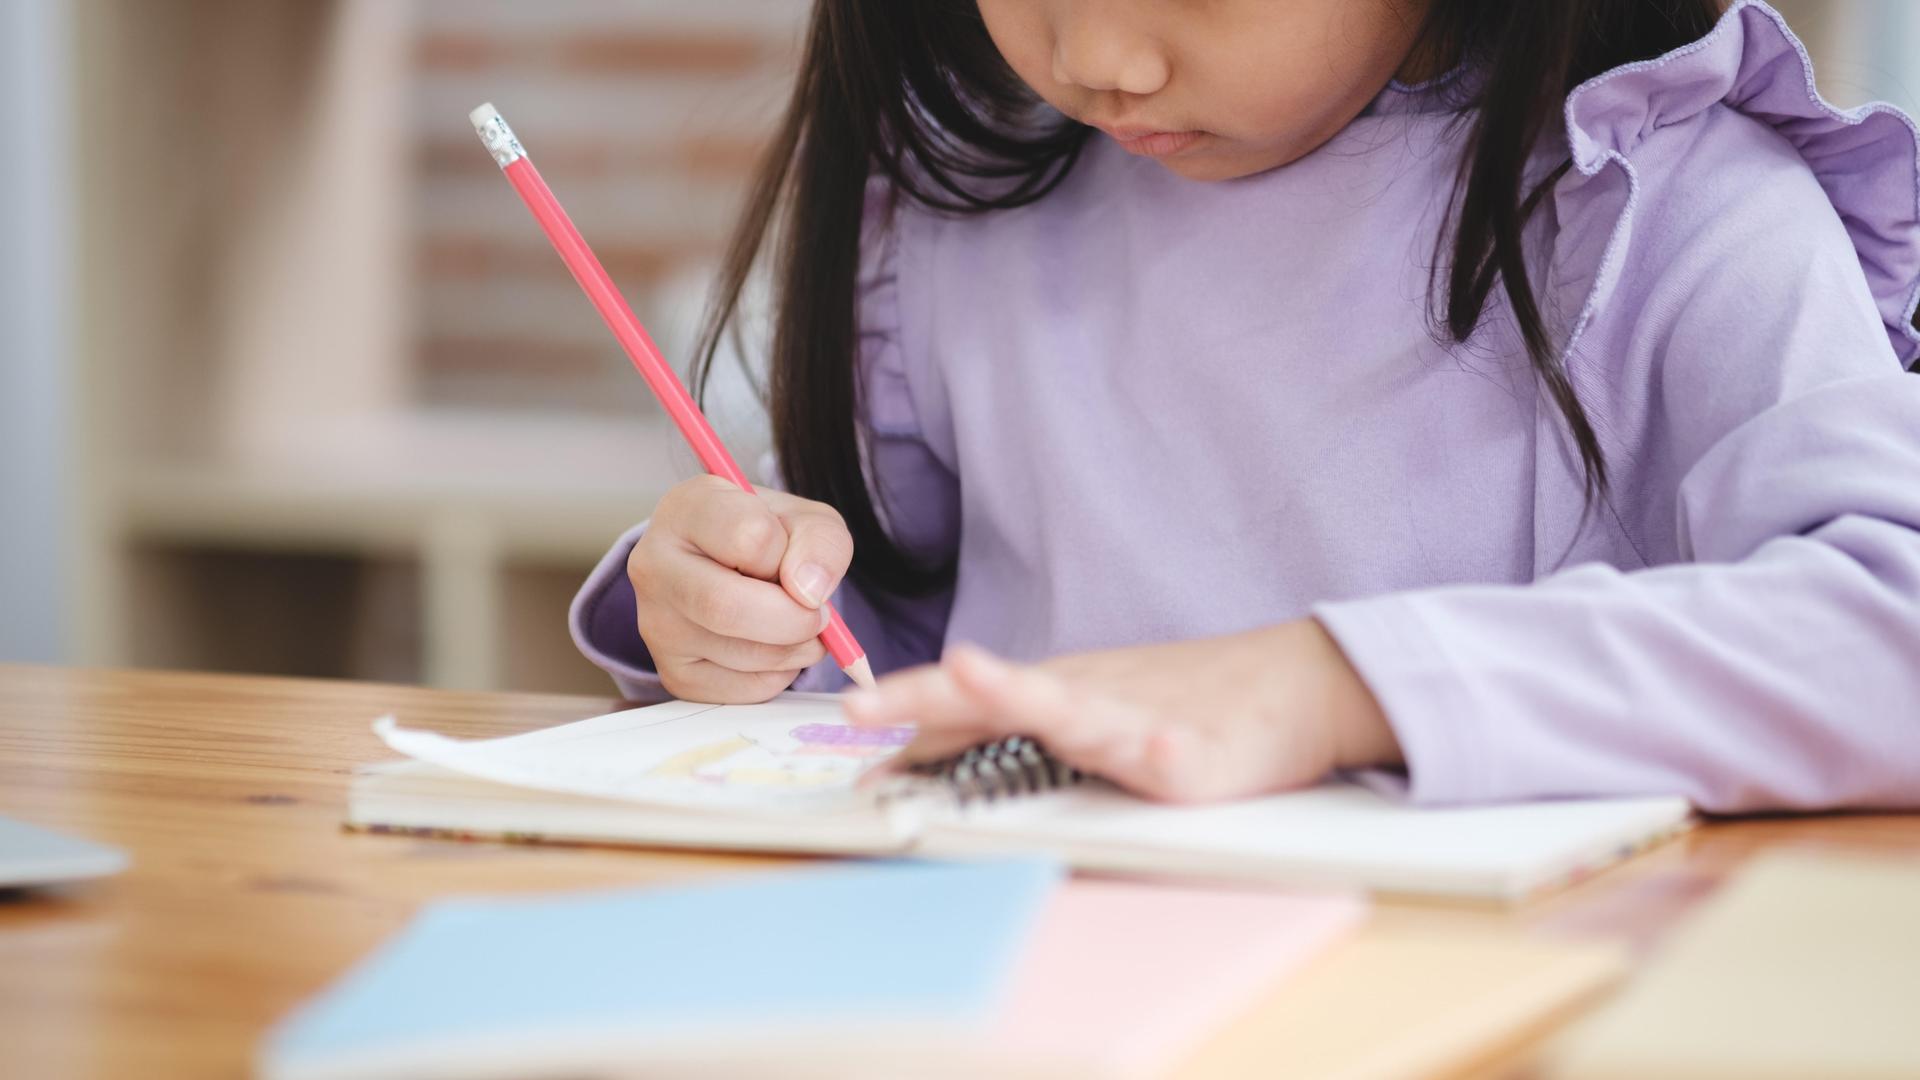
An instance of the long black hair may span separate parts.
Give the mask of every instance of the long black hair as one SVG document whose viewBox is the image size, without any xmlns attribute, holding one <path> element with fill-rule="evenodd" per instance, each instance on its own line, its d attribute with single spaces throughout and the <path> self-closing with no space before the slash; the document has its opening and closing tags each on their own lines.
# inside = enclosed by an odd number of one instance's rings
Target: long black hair
<svg viewBox="0 0 1920 1080">
<path fill-rule="evenodd" d="M 815 0 L 796 88 L 756 176 L 729 248 L 696 356 L 695 386 L 704 387 L 719 345 L 737 313 L 743 289 L 764 250 L 770 254 L 776 304 L 767 390 L 775 449 L 789 490 L 839 509 L 855 541 L 854 580 L 895 596 L 922 593 L 951 579 L 951 565 L 931 565 L 898 547 L 884 530 L 863 474 L 858 415 L 856 280 L 869 180 L 883 181 L 892 195 L 952 213 L 977 213 L 1029 204 L 1051 192 L 1076 162 L 1092 129 L 1045 111 L 1000 57 L 972 0 Z M 1589 499 L 1607 490 L 1606 460 L 1535 297 L 1523 255 L 1522 232 L 1531 213 L 1566 167 L 1529 186 L 1529 157 L 1553 129 L 1566 94 L 1583 81 L 1622 64 L 1654 57 L 1703 37 L 1721 14 L 1722 0 L 1432 0 L 1415 51 L 1436 62 L 1470 62 L 1482 73 L 1469 100 L 1459 101 L 1467 142 L 1436 280 L 1433 322 L 1458 343 L 1477 330 L 1497 287 L 1502 290 L 1536 374 L 1562 414 L 1584 465 Z"/>
</svg>

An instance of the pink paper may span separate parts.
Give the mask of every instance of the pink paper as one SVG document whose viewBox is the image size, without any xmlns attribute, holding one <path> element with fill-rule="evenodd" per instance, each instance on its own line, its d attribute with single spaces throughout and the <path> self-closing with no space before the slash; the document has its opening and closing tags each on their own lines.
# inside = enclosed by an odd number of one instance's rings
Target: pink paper
<svg viewBox="0 0 1920 1080">
<path fill-rule="evenodd" d="M 1314 956 L 1359 925 L 1367 906 L 1360 894 L 1261 891 L 1252 889 L 1171 887 L 1128 882 L 1072 880 L 1062 887 L 1040 916 L 992 1040 L 997 1049 L 1031 1061 L 1060 1060 L 1110 1074 L 1136 1075 L 1163 1071 L 1249 1009 Z"/>
</svg>

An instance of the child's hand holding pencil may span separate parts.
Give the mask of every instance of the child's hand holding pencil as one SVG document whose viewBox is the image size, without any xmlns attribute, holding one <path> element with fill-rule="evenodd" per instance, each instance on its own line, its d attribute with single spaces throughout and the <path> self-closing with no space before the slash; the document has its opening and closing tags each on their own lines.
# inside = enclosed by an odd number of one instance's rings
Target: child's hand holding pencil
<svg viewBox="0 0 1920 1080">
<path fill-rule="evenodd" d="M 827 655 L 819 636 L 828 624 L 825 603 L 850 565 L 853 547 L 851 536 L 834 508 L 769 488 L 750 493 L 717 476 L 701 476 L 679 484 L 661 500 L 628 560 L 628 575 L 634 590 L 640 631 L 666 690 L 683 699 L 730 704 L 763 702 L 788 687 L 800 671 Z"/>
<path fill-rule="evenodd" d="M 702 481 L 681 485 L 680 505 L 696 504 L 672 515 L 676 526 L 636 559 L 654 599 L 671 598 L 663 605 L 640 593 L 642 637 L 656 649 L 656 639 L 688 651 L 672 678 L 662 666 L 663 685 L 675 694 L 710 701 L 763 701 L 787 685 L 756 665 L 783 664 L 828 653 L 856 685 L 872 686 L 871 668 L 862 647 L 827 599 L 851 559 L 851 538 L 831 507 L 769 492 L 764 504 L 538 172 L 510 127 L 490 103 L 469 114 L 475 130 L 614 336 L 709 473 L 731 486 L 737 498 L 719 498 L 717 484 Z M 745 575 L 715 576 L 714 569 L 744 570 L 768 583 L 780 579 L 802 610 L 780 606 L 777 590 L 753 588 Z M 796 523 L 810 529 L 809 536 L 831 534 L 838 547 L 806 541 L 789 563 L 788 529 Z M 801 648 L 789 631 L 800 622 L 811 622 L 820 648 Z M 676 544 L 706 561 L 659 562 L 662 545 Z M 727 660 L 750 665 L 747 672 L 727 665 Z M 650 535 L 662 532 L 656 515 Z"/>
</svg>

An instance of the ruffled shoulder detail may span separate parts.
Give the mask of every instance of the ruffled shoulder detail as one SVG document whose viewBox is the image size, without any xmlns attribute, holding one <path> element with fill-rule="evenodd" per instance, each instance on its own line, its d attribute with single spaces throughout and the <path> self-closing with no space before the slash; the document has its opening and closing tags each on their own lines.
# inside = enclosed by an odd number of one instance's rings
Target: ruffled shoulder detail
<svg viewBox="0 0 1920 1080">
<path fill-rule="evenodd" d="M 1556 274 L 1573 297 L 1584 294 L 1571 336 L 1576 338 L 1617 282 L 1639 192 L 1633 154 L 1655 131 L 1684 122 L 1720 104 L 1772 128 L 1800 153 L 1837 211 L 1852 240 L 1895 353 L 1908 365 L 1920 356 L 1920 332 L 1913 324 L 1920 298 L 1920 133 L 1912 119 L 1893 106 L 1877 103 L 1850 110 L 1837 109 L 1817 92 L 1811 59 L 1782 16 L 1761 0 L 1737 0 L 1707 36 L 1665 56 L 1615 69 L 1576 87 L 1566 102 L 1565 119 L 1573 170 L 1555 197 L 1564 207 L 1568 193 L 1588 187 L 1582 198 L 1607 204 L 1601 215 L 1612 223 L 1603 242 L 1597 233 L 1587 237 L 1586 254 L 1600 253 L 1584 272 Z"/>
</svg>

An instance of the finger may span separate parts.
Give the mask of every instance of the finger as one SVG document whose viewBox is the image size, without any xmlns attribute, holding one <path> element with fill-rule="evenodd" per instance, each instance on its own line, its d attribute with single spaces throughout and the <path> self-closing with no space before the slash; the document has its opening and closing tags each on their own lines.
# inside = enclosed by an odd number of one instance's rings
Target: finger
<svg viewBox="0 0 1920 1080">
<path fill-rule="evenodd" d="M 693 659 L 673 664 L 662 663 L 660 671 L 663 687 L 677 699 L 710 704 L 755 704 L 767 701 L 791 685 L 800 671 L 770 672 L 744 672 L 733 670 L 704 659 Z"/>
<path fill-rule="evenodd" d="M 717 635 L 776 645 L 796 645 L 820 634 L 827 622 L 822 612 L 799 605 L 777 584 L 745 576 L 696 554 L 683 552 L 661 576 L 667 604 L 689 621 Z"/>
<path fill-rule="evenodd" d="M 985 739 L 987 729 L 981 716 L 964 714 L 961 710 L 970 708 L 965 697 L 952 686 L 949 674 L 942 667 L 930 665 L 887 676 L 875 690 L 850 692 L 842 697 L 843 711 L 853 725 L 869 727 L 915 726 L 918 730 L 912 742 L 897 756 L 902 763 L 923 762 L 949 756 Z"/>
<path fill-rule="evenodd" d="M 941 665 L 927 665 L 884 676 L 873 690 L 845 695 L 845 710 L 856 723 L 866 726 L 895 726 L 912 724 L 927 729 L 978 725 L 978 705 L 954 686 L 950 674 Z"/>
<path fill-rule="evenodd" d="M 677 643 L 676 653 L 707 660 L 733 671 L 754 673 L 794 671 L 810 667 L 826 656 L 826 649 L 817 635 L 797 644 L 772 644 L 741 638 L 721 635 L 689 623 Z"/>
<path fill-rule="evenodd" d="M 902 765 L 919 765 L 946 761 L 974 748 L 993 741 L 992 737 L 979 733 L 969 733 L 956 729 L 937 732 L 920 732 L 896 755 Z"/>
<path fill-rule="evenodd" d="M 721 565 L 762 580 L 775 580 L 788 540 L 785 527 L 772 508 L 755 493 L 748 492 L 719 477 L 708 477 L 676 487 L 669 497 L 676 500 L 673 512 L 679 520 L 679 535 L 699 553 Z"/>
<path fill-rule="evenodd" d="M 1005 663 L 972 646 L 956 645 L 939 666 L 927 666 L 888 676 L 872 694 L 853 695 L 848 710 L 859 722 L 875 725 L 915 724 L 920 731 L 907 756 L 917 760 L 1006 735 L 1025 734 L 1072 749 L 1084 740 L 1076 735 L 1075 701 L 1060 680 L 1036 668 Z"/>
<path fill-rule="evenodd" d="M 1025 734 L 1044 739 L 1051 748 L 1057 742 L 1062 751 L 1086 740 L 1077 717 L 1080 704 L 1064 680 L 1035 666 L 1008 663 L 977 647 L 961 644 L 950 651 L 945 662 L 955 687 L 972 703 L 973 710 L 988 717 L 1001 734 Z"/>
<path fill-rule="evenodd" d="M 957 689 L 973 699 L 993 738 L 1022 733 L 1039 741 L 1051 755 L 1075 766 L 1130 786 L 1145 779 L 1145 740 L 1150 731 L 1149 719 L 1142 710 L 1092 694 L 1077 691 L 1068 681 L 1041 667 L 1008 663 L 972 646 L 957 646 L 946 660 Z"/>
<path fill-rule="evenodd" d="M 981 680 L 982 663 L 975 657 L 956 663 L 956 682 L 968 693 L 977 694 L 1004 726 L 1013 726 L 1039 741 L 1050 756 L 1151 799 L 1181 803 L 1205 801 L 1232 794 L 1221 786 L 1230 776 L 1209 773 L 1209 764 L 1226 764 L 1235 773 L 1247 768 L 1246 753 L 1231 763 L 1211 762 L 1190 729 L 1157 724 L 1144 709 L 1096 695 L 1077 700 L 1068 683 L 1049 672 L 1016 668 L 1009 674 Z M 1051 689 L 1043 689 L 1046 682 L 1057 684 Z"/>
<path fill-rule="evenodd" d="M 852 538 L 841 516 L 831 506 L 776 491 L 762 492 L 787 532 L 787 544 L 779 566 L 778 579 L 792 596 L 803 605 L 816 608 L 827 601 L 843 578 L 853 555 Z"/>
</svg>

